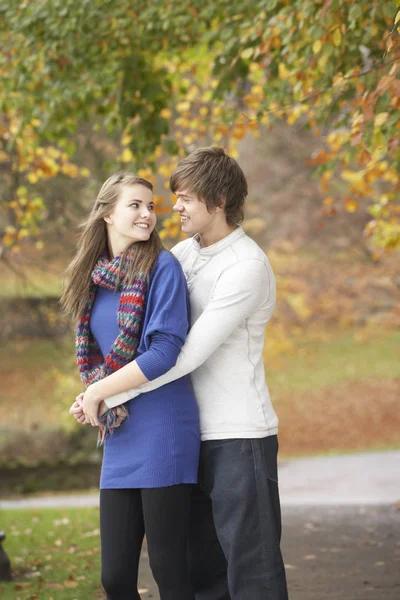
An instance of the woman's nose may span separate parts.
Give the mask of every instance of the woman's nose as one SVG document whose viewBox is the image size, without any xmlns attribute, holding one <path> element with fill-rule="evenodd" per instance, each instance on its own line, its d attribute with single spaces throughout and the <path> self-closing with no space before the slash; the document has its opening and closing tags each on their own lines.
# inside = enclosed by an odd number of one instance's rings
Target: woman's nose
<svg viewBox="0 0 400 600">
<path fill-rule="evenodd" d="M 143 206 L 141 213 L 142 218 L 149 218 L 151 211 L 148 209 L 144 207 Z"/>
</svg>

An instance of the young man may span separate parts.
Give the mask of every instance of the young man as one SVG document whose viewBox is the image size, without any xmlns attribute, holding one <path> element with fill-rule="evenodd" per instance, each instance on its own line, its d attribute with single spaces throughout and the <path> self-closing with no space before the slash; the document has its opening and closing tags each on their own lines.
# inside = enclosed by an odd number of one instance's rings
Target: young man
<svg viewBox="0 0 400 600">
<path fill-rule="evenodd" d="M 263 352 L 265 327 L 272 314 L 276 299 L 275 279 L 267 257 L 257 244 L 246 235 L 239 224 L 243 219 L 243 205 L 248 192 L 246 179 L 237 162 L 217 146 L 197 150 L 179 163 L 171 178 L 170 186 L 178 199 L 173 209 L 180 214 L 183 232 L 195 236 L 179 243 L 172 250 L 184 269 L 190 293 L 192 327 L 175 366 L 166 374 L 135 389 L 131 389 L 106 399 L 107 406 L 112 407 L 190 373 L 199 407 L 202 439 L 198 484 L 193 497 L 189 557 L 196 600 L 287 600 L 286 576 L 280 548 L 281 520 L 277 473 L 277 434 L 278 420 L 271 403 L 264 373 Z"/>
</svg>

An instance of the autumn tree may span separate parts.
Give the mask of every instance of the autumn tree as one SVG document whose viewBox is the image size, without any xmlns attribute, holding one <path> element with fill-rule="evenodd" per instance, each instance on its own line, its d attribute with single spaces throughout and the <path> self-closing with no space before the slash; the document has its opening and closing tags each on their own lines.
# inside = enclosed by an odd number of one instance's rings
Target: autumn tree
<svg viewBox="0 0 400 600">
<path fill-rule="evenodd" d="M 158 177 L 165 185 L 177 159 L 201 144 L 222 143 L 235 156 L 238 142 L 249 132 L 259 136 L 261 127 L 270 127 L 275 120 L 283 119 L 321 134 L 321 150 L 310 158 L 325 190 L 324 210 L 331 214 L 342 207 L 351 212 L 367 201 L 372 216 L 365 232 L 380 246 L 388 249 L 400 246 L 399 203 L 399 103 L 399 2 L 332 0 L 220 0 L 214 3 L 171 1 L 143 2 L 96 0 L 84 3 L 77 0 L 0 1 L 0 67 L 3 84 L 0 94 L 0 164 L 8 173 L 8 194 L 3 194 L 3 208 L 11 213 L 2 241 L 14 248 L 20 238 L 39 232 L 43 200 L 35 196 L 35 184 L 47 177 L 88 175 L 87 171 L 74 164 L 74 147 L 70 139 L 83 123 L 90 123 L 108 134 L 121 137 L 121 150 L 115 164 L 126 164 L 148 176 Z M 164 236 L 176 237 L 180 230 L 174 218 L 165 217 Z M 164 196 L 156 197 L 161 211 L 169 212 Z"/>
</svg>

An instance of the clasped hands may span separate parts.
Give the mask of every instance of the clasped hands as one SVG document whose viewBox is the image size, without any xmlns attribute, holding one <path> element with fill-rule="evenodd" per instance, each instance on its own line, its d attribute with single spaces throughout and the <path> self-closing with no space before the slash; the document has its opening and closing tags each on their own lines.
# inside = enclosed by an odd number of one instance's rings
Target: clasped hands
<svg viewBox="0 0 400 600">
<path fill-rule="evenodd" d="M 99 418 L 108 410 L 108 408 L 104 401 L 97 395 L 95 385 L 95 384 L 89 386 L 85 392 L 78 395 L 75 401 L 70 407 L 69 412 L 80 424 L 90 424 L 93 426 L 100 426 Z"/>
</svg>

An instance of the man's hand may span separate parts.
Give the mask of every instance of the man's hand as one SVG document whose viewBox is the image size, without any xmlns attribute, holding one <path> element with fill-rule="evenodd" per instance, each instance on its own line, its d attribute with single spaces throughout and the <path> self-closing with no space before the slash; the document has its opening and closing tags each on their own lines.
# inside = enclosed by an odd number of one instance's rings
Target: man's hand
<svg viewBox="0 0 400 600">
<path fill-rule="evenodd" d="M 103 400 L 100 403 L 98 412 L 98 416 L 101 417 L 108 409 L 109 411 L 108 407 Z"/>
</svg>

